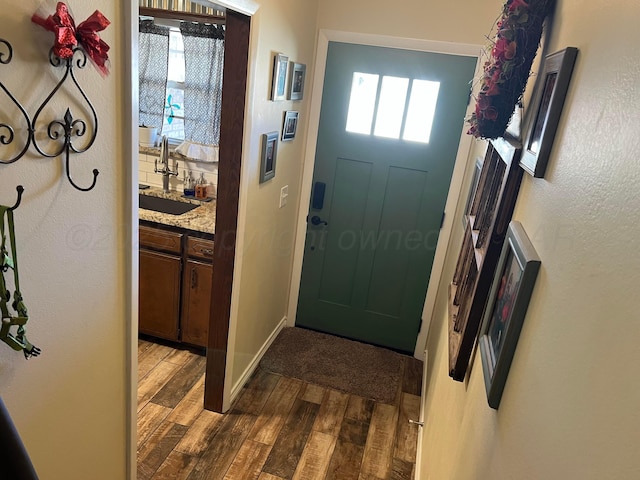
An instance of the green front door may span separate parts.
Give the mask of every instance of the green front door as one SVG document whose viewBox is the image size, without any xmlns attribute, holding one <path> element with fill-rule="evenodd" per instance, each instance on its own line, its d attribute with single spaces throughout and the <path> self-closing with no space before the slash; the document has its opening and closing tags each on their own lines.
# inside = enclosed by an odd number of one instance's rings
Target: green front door
<svg viewBox="0 0 640 480">
<path fill-rule="evenodd" d="M 476 58 L 329 42 L 313 181 L 312 200 L 310 205 L 296 324 L 305 327 L 407 352 L 413 353 L 421 321 L 421 315 L 464 119 Z"/>
</svg>

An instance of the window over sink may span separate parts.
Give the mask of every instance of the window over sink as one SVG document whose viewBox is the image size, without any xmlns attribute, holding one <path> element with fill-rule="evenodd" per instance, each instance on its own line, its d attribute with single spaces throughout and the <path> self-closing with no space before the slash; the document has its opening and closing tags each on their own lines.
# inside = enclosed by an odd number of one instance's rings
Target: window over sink
<svg viewBox="0 0 640 480">
<path fill-rule="evenodd" d="M 224 25 L 139 17 L 139 104 L 140 126 L 158 127 L 160 135 L 166 135 L 172 143 L 179 143 L 185 139 L 204 144 L 219 145 L 220 127 L 220 117 L 224 56 Z"/>
</svg>

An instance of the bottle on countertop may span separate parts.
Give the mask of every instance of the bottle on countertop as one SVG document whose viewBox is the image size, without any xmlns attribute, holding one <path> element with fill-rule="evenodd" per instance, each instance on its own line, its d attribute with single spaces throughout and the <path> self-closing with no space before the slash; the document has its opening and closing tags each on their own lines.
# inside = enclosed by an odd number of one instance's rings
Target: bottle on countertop
<svg viewBox="0 0 640 480">
<path fill-rule="evenodd" d="M 198 180 L 195 186 L 195 197 L 199 199 L 206 199 L 207 197 L 207 183 L 204 177 L 204 173 L 202 171 Z"/>
<path fill-rule="evenodd" d="M 216 198 L 216 188 L 214 184 L 210 182 L 208 183 L 207 184 L 207 198 Z"/>
<path fill-rule="evenodd" d="M 191 197 L 195 196 L 195 180 L 193 179 L 191 170 L 189 170 L 187 176 L 186 171 L 183 171 L 183 191 L 185 196 L 191 196 Z"/>
</svg>

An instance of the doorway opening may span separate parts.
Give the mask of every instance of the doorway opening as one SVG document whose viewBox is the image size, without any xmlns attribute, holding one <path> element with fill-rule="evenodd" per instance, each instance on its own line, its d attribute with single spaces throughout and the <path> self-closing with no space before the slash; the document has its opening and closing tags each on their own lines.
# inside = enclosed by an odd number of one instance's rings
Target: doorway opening
<svg viewBox="0 0 640 480">
<path fill-rule="evenodd" d="M 213 257 L 214 267 L 210 284 L 210 303 L 207 307 L 209 326 L 209 331 L 206 340 L 207 353 L 204 404 L 207 409 L 220 412 L 223 408 L 224 390 L 224 382 L 227 366 L 227 342 L 235 252 L 237 217 L 240 177 L 249 44 L 250 17 L 228 9 L 226 16 L 224 71 L 222 86 L 224 93 L 220 109 L 220 134 L 218 180 Z M 132 64 L 137 65 L 138 49 L 137 42 L 132 41 Z M 133 231 L 137 232 L 138 215 L 134 214 L 132 219 L 135 223 Z M 138 289 L 138 279 L 135 275 L 133 288 Z M 132 85 L 132 91 L 138 92 L 137 85 Z M 132 15 L 132 23 L 137 21 L 137 15 Z M 132 118 L 137 118 L 137 112 L 132 112 Z M 134 96 L 132 105 L 138 104 Z M 134 74 L 131 81 L 137 81 Z M 137 145 L 133 145 L 135 154 Z M 134 171 L 133 179 L 137 177 Z M 138 244 L 136 237 L 134 244 Z"/>
</svg>

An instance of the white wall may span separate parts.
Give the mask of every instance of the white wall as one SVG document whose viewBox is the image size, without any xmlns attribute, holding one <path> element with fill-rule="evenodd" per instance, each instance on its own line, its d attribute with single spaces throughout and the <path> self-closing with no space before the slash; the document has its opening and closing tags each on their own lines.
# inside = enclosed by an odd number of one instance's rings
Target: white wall
<svg viewBox="0 0 640 480">
<path fill-rule="evenodd" d="M 119 2 L 90 0 L 71 4 L 76 23 L 85 19 L 97 8 L 113 23 L 100 35 L 110 45 L 111 75 L 103 79 L 90 64 L 76 75 L 95 107 L 99 118 L 98 138 L 90 151 L 72 158 L 72 174 L 80 185 L 90 184 L 92 168 L 101 170 L 96 188 L 86 194 L 73 189 L 66 179 L 61 159 L 37 159 L 32 153 L 12 165 L 0 165 L 0 203 L 12 205 L 15 201 L 15 186 L 21 184 L 25 189 L 23 203 L 15 213 L 22 291 L 29 311 L 28 338 L 42 350 L 41 356 L 26 361 L 21 354 L 0 343 L 0 392 L 42 479 L 125 479 L 126 459 L 126 354 L 127 296 L 131 286 L 126 279 L 125 234 L 130 221 L 125 212 L 124 200 L 129 182 L 129 162 L 124 153 L 124 126 L 128 125 L 123 108 L 123 33 L 122 13 Z M 53 35 L 29 21 L 42 2 L 27 0 L 15 3 L 5 2 L 1 11 L 2 36 L 14 46 L 14 58 L 10 65 L 0 65 L 0 80 L 13 92 L 32 116 L 62 73 L 62 69 L 55 69 L 48 63 L 48 51 L 53 43 Z M 67 88 L 53 102 L 56 116 L 61 119 L 68 104 L 73 114 L 79 116 L 79 108 L 65 92 L 77 93 Z M 7 98 L 0 94 L 0 110 L 7 111 Z"/>
<path fill-rule="evenodd" d="M 447 376 L 446 286 L 443 281 L 429 339 L 431 372 L 426 408 L 422 479 L 631 479 L 640 477 L 640 459 L 636 453 L 640 435 L 640 387 L 633 368 L 640 363 L 638 310 L 640 306 L 634 287 L 640 279 L 640 257 L 634 249 L 640 232 L 640 170 L 636 156 L 640 143 L 635 123 L 640 109 L 640 57 L 636 47 L 640 41 L 640 9 L 637 2 L 624 0 L 598 1 L 563 0 L 558 6 L 548 47 L 550 53 L 572 45 L 580 50 L 545 179 L 535 179 L 525 174 L 513 218 L 521 221 L 543 261 L 498 412 L 487 406 L 480 357 L 476 354 L 468 382 L 456 383 Z M 444 278 L 450 280 L 460 241 L 460 231 L 452 243 Z M 502 2 L 494 2 L 496 16 Z"/>
</svg>

